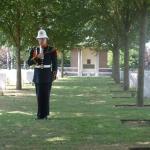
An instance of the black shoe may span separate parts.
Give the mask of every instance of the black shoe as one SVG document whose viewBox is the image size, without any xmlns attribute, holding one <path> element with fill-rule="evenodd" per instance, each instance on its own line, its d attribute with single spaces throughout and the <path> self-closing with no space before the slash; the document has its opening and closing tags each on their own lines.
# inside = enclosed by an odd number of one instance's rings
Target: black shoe
<svg viewBox="0 0 150 150">
<path fill-rule="evenodd" d="M 36 120 L 47 120 L 48 119 L 47 116 L 45 117 L 38 117 L 34 119 Z"/>
</svg>

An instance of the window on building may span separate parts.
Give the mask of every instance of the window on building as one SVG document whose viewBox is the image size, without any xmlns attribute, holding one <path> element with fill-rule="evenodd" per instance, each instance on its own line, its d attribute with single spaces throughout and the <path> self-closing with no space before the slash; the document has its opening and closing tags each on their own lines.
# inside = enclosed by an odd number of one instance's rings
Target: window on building
<svg viewBox="0 0 150 150">
<path fill-rule="evenodd" d="M 91 59 L 87 59 L 87 64 L 91 64 Z"/>
</svg>

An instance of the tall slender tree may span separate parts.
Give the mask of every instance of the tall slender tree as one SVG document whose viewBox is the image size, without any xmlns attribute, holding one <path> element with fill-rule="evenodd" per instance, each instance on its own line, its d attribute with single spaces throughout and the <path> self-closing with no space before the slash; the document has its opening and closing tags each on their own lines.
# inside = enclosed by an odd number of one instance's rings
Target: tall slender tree
<svg viewBox="0 0 150 150">
<path fill-rule="evenodd" d="M 140 19 L 139 22 L 139 36 L 140 34 L 139 43 L 139 58 L 138 75 L 138 83 L 137 100 L 137 106 L 142 107 L 144 104 L 144 61 L 145 47 L 146 39 L 147 25 L 148 9 L 150 6 L 150 1 L 144 0 L 140 0 L 142 1 L 135 2 L 139 10 Z"/>
<path fill-rule="evenodd" d="M 26 21 L 25 17 L 26 13 L 27 13 L 25 7 L 26 9 L 28 1 L 15 0 L 11 0 L 9 1 L 3 1 L 0 6 L 0 27 L 3 31 L 5 34 L 7 38 L 7 41 L 13 45 L 16 49 L 16 62 L 17 76 L 16 89 L 20 90 L 22 88 L 21 79 L 21 65 L 20 56 L 20 52 L 22 48 L 22 34 L 23 36 Z"/>
<path fill-rule="evenodd" d="M 122 43 L 122 47 L 124 50 L 124 82 L 123 86 L 125 91 L 129 90 L 129 51 L 131 42 L 130 41 L 130 35 L 132 32 L 132 27 L 134 26 L 135 20 L 135 15 L 137 14 L 137 10 L 135 6 L 134 5 L 133 1 L 128 0 L 124 1 L 126 0 L 119 0 L 121 1 L 117 1 L 117 3 L 120 7 L 119 11 L 118 12 L 120 17 L 119 17 L 121 21 L 120 20 L 121 24 L 122 32 L 120 39 L 121 37 Z"/>
</svg>

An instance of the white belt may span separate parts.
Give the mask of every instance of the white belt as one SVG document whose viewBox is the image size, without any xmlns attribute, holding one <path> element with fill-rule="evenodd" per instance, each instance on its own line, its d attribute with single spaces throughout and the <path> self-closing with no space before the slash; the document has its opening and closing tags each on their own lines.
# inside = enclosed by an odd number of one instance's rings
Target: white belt
<svg viewBox="0 0 150 150">
<path fill-rule="evenodd" d="M 51 65 L 36 65 L 35 68 L 51 68 Z"/>
</svg>

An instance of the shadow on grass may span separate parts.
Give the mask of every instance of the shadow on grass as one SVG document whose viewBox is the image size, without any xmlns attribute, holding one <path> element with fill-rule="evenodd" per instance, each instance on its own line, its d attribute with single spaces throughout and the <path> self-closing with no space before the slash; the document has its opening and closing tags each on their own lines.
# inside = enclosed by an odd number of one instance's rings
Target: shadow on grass
<svg viewBox="0 0 150 150">
<path fill-rule="evenodd" d="M 45 149 L 64 150 L 92 150 L 90 149 L 99 150 L 111 150 L 124 150 L 124 143 L 131 144 L 138 142 L 144 142 L 149 141 L 149 132 L 148 127 L 141 128 L 135 127 L 130 127 L 122 125 L 120 121 L 121 118 L 130 118 L 138 116 L 138 118 L 144 117 L 147 118 L 149 117 L 149 111 L 144 109 L 145 110 L 136 110 L 116 108 L 113 107 L 116 101 L 112 99 L 109 93 L 111 89 L 115 90 L 120 88 L 118 85 L 108 86 L 107 82 L 111 82 L 111 78 L 70 78 L 68 79 L 62 80 L 54 82 L 54 85 L 52 90 L 51 105 L 51 114 L 50 119 L 46 120 L 33 120 L 36 116 L 36 111 L 37 107 L 36 102 L 36 98 L 32 96 L 29 96 L 30 90 L 24 90 L 24 93 L 29 94 L 25 96 L 14 96 L 16 97 L 6 96 L 0 97 L 0 126 L 1 134 L 0 141 L 2 149 L 6 150 L 9 149 L 14 150 L 21 149 L 26 150 L 30 149 L 37 150 Z M 117 100 L 117 104 L 124 102 L 120 99 L 121 100 Z M 130 100 L 125 100 L 125 102 L 132 102 L 130 98 Z M 33 94 L 33 90 L 30 92 Z"/>
</svg>

